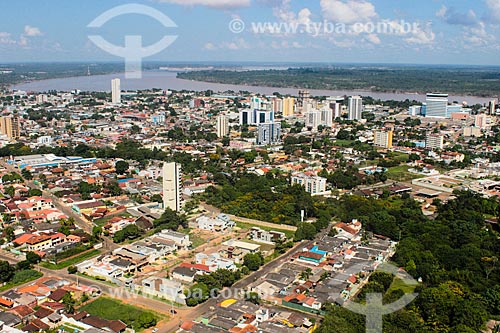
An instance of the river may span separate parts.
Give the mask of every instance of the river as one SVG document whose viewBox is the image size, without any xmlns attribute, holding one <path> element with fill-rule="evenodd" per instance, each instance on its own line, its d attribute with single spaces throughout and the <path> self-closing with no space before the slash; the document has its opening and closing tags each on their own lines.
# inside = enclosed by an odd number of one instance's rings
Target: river
<svg viewBox="0 0 500 333">
<path fill-rule="evenodd" d="M 114 74 L 60 78 L 36 81 L 15 85 L 11 88 L 31 92 L 42 92 L 50 90 L 65 91 L 77 90 L 86 91 L 111 91 L 111 79 L 121 78 L 121 90 L 142 90 L 156 88 L 167 90 L 179 90 L 200 91 L 213 90 L 214 92 L 237 91 L 249 91 L 254 93 L 269 94 L 276 92 L 283 94 L 297 95 L 299 89 L 253 86 L 233 85 L 203 82 L 180 79 L 176 77 L 177 73 L 166 71 L 145 71 L 143 75 L 142 79 L 125 79 L 123 73 L 119 74 Z M 331 90 L 309 90 L 313 96 L 330 96 L 357 95 L 370 96 L 377 99 L 386 100 L 416 100 L 420 102 L 425 102 L 425 94 L 397 93 L 386 93 L 363 91 Z M 488 102 L 492 99 L 488 98 L 469 96 L 456 96 L 450 95 L 448 100 L 461 102 L 466 101 L 471 105 L 476 103 L 483 104 Z"/>
</svg>

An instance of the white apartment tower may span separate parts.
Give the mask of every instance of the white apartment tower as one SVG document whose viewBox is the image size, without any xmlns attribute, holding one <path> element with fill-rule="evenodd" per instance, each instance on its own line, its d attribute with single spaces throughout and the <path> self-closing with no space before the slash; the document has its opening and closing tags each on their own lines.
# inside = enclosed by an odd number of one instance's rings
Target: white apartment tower
<svg viewBox="0 0 500 333">
<path fill-rule="evenodd" d="M 163 203 L 164 209 L 169 208 L 175 211 L 180 211 L 182 207 L 182 175 L 181 168 L 180 164 L 173 162 L 169 163 L 164 163 L 163 168 Z"/>
<path fill-rule="evenodd" d="M 228 116 L 224 115 L 225 114 L 220 114 L 217 118 L 217 135 L 220 139 L 221 138 L 228 136 L 230 131 L 229 128 L 229 120 Z"/>
<path fill-rule="evenodd" d="M 121 83 L 120 79 L 116 78 L 111 81 L 112 93 L 112 104 L 116 105 L 121 104 Z"/>
<path fill-rule="evenodd" d="M 349 98 L 348 105 L 348 120 L 360 120 L 362 119 L 362 115 L 363 105 L 361 96 L 353 96 Z"/>
<path fill-rule="evenodd" d="M 425 145 L 426 149 L 435 150 L 439 149 L 439 150 L 443 149 L 444 145 L 444 137 L 443 135 L 433 134 L 429 134 L 426 136 L 426 140 Z"/>
</svg>

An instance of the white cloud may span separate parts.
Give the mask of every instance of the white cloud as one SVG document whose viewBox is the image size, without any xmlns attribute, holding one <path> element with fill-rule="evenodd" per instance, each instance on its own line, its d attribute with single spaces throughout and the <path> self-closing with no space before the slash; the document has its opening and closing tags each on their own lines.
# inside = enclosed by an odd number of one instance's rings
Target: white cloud
<svg viewBox="0 0 500 333">
<path fill-rule="evenodd" d="M 240 38 L 230 42 L 225 42 L 221 44 L 220 44 L 218 48 L 226 49 L 231 50 L 235 50 L 250 49 L 250 45 L 247 43 L 245 39 L 241 38 Z"/>
<path fill-rule="evenodd" d="M 34 37 L 43 35 L 39 28 L 30 26 L 31 25 L 26 25 L 24 28 L 24 33 L 23 35 L 27 37 Z"/>
<path fill-rule="evenodd" d="M 423 30 L 419 29 L 419 30 L 414 31 L 411 36 L 405 39 L 406 42 L 412 44 L 421 44 L 419 45 L 431 44 L 433 43 L 436 37 L 435 33 L 433 31 L 429 30 Z"/>
<path fill-rule="evenodd" d="M 242 7 L 247 7 L 251 5 L 251 0 L 158 0 L 159 2 L 170 3 L 187 6 L 203 6 L 221 9 L 228 9 Z"/>
<path fill-rule="evenodd" d="M 439 17 L 444 18 L 446 15 L 448 10 L 446 6 L 444 5 L 436 12 L 436 16 Z"/>
<path fill-rule="evenodd" d="M 0 44 L 14 44 L 17 42 L 11 38 L 11 34 L 7 32 L 0 32 Z"/>
<path fill-rule="evenodd" d="M 375 6 L 371 2 L 360 0 L 362 1 L 354 0 L 321 0 L 320 4 L 323 16 L 327 19 L 331 20 L 336 23 L 348 23 L 365 22 L 377 17 Z"/>
<path fill-rule="evenodd" d="M 27 47 L 29 42 L 27 38 L 23 35 L 22 34 L 18 43 L 20 45 L 18 46 Z"/>
<path fill-rule="evenodd" d="M 486 31 L 486 26 L 484 22 L 480 22 L 476 27 L 467 28 L 464 34 L 464 43 L 469 44 L 473 46 L 489 46 L 493 45 L 496 40 L 495 36 L 494 36 Z"/>
<path fill-rule="evenodd" d="M 488 12 L 487 17 L 489 20 L 500 22 L 500 1 L 496 0 L 486 0 L 486 4 L 488 8 Z"/>
<path fill-rule="evenodd" d="M 291 10 L 290 5 L 290 0 L 281 0 L 281 3 L 275 5 L 273 9 L 273 14 L 281 21 L 289 23 L 307 24 L 311 21 L 310 16 L 311 18 L 312 12 L 308 8 L 304 8 L 297 13 L 297 14 Z"/>
<path fill-rule="evenodd" d="M 365 36 L 366 39 L 373 44 L 374 44 L 378 45 L 382 43 L 381 42 L 380 38 L 375 34 L 367 34 L 369 35 Z"/>
<path fill-rule="evenodd" d="M 205 44 L 203 48 L 203 49 L 208 50 L 215 50 L 216 48 L 216 47 L 213 43 L 209 42 Z"/>
</svg>

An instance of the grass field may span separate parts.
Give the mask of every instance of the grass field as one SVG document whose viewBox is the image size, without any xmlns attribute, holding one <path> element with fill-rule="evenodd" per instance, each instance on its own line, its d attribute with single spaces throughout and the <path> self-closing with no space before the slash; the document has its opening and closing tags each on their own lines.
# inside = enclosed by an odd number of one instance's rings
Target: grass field
<svg viewBox="0 0 500 333">
<path fill-rule="evenodd" d="M 120 320 L 137 331 L 142 329 L 140 322 L 141 315 L 150 313 L 149 314 L 155 317 L 157 321 L 161 320 L 161 316 L 154 312 L 141 309 L 131 305 L 125 304 L 117 300 L 105 297 L 100 297 L 94 301 L 86 304 L 78 309 L 80 311 L 86 311 L 90 314 L 110 320 Z"/>
<path fill-rule="evenodd" d="M 424 177 L 421 175 L 415 174 L 408 171 L 410 167 L 406 165 L 402 165 L 400 166 L 392 167 L 388 169 L 387 175 L 388 179 L 399 181 L 407 181 Z"/>
<path fill-rule="evenodd" d="M 387 292 L 388 293 L 394 290 L 401 289 L 405 294 L 412 293 L 413 293 L 416 287 L 415 285 L 408 285 L 402 280 L 398 278 L 395 278 L 393 282 L 389 288 Z"/>
<path fill-rule="evenodd" d="M 37 279 L 43 276 L 44 275 L 40 272 L 32 269 L 28 269 L 28 270 L 17 271 L 14 275 L 10 282 L 5 285 L 0 287 L 0 291 L 2 291 L 7 290 L 12 288 L 26 283 Z"/>
<path fill-rule="evenodd" d="M 257 227 L 263 230 L 268 231 L 275 230 L 273 231 L 283 232 L 286 236 L 289 239 L 294 237 L 295 232 L 288 230 L 284 230 L 279 228 L 279 224 L 275 229 L 274 227 L 270 227 L 255 225 L 247 223 L 239 222 L 237 220 L 236 225 L 237 227 L 242 229 L 246 229 L 248 230 L 252 228 L 253 227 Z"/>
<path fill-rule="evenodd" d="M 126 212 L 122 212 L 122 213 L 111 215 L 104 218 L 98 219 L 92 222 L 95 224 L 101 227 L 102 227 L 110 220 L 115 217 L 128 217 L 132 216 L 130 214 Z"/>
<path fill-rule="evenodd" d="M 58 264 L 55 264 L 47 262 L 41 262 L 40 265 L 41 266 L 48 269 L 55 270 L 59 270 L 74 265 L 83 261 L 91 258 L 100 254 L 101 252 L 100 250 L 96 250 L 94 249 L 77 256 L 68 259 L 57 263 Z"/>
</svg>

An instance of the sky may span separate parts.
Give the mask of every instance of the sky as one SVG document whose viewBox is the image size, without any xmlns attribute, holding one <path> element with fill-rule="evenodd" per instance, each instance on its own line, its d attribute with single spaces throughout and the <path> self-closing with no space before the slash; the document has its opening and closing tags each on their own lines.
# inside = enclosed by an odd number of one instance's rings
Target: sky
<svg viewBox="0 0 500 333">
<path fill-rule="evenodd" d="M 494 65 L 500 65 L 500 0 L 423 0 L 417 1 L 369 0 L 142 0 L 131 1 L 103 0 L 1 0 L 2 16 L 0 23 L 0 62 L 73 61 L 95 62 L 108 61 L 123 61 L 123 54 L 113 55 L 97 46 L 89 39 L 89 35 L 98 35 L 111 44 L 123 47 L 126 36 L 137 35 L 142 37 L 142 46 L 148 46 L 156 43 L 166 36 L 177 36 L 172 44 L 147 56 L 144 60 L 171 62 L 274 62 L 379 63 Z M 175 25 L 162 23 L 161 19 L 136 12 L 117 15 L 97 27 L 88 27 L 92 21 L 108 10 L 131 3 L 142 5 L 133 8 L 149 8 L 171 19 Z"/>
</svg>

